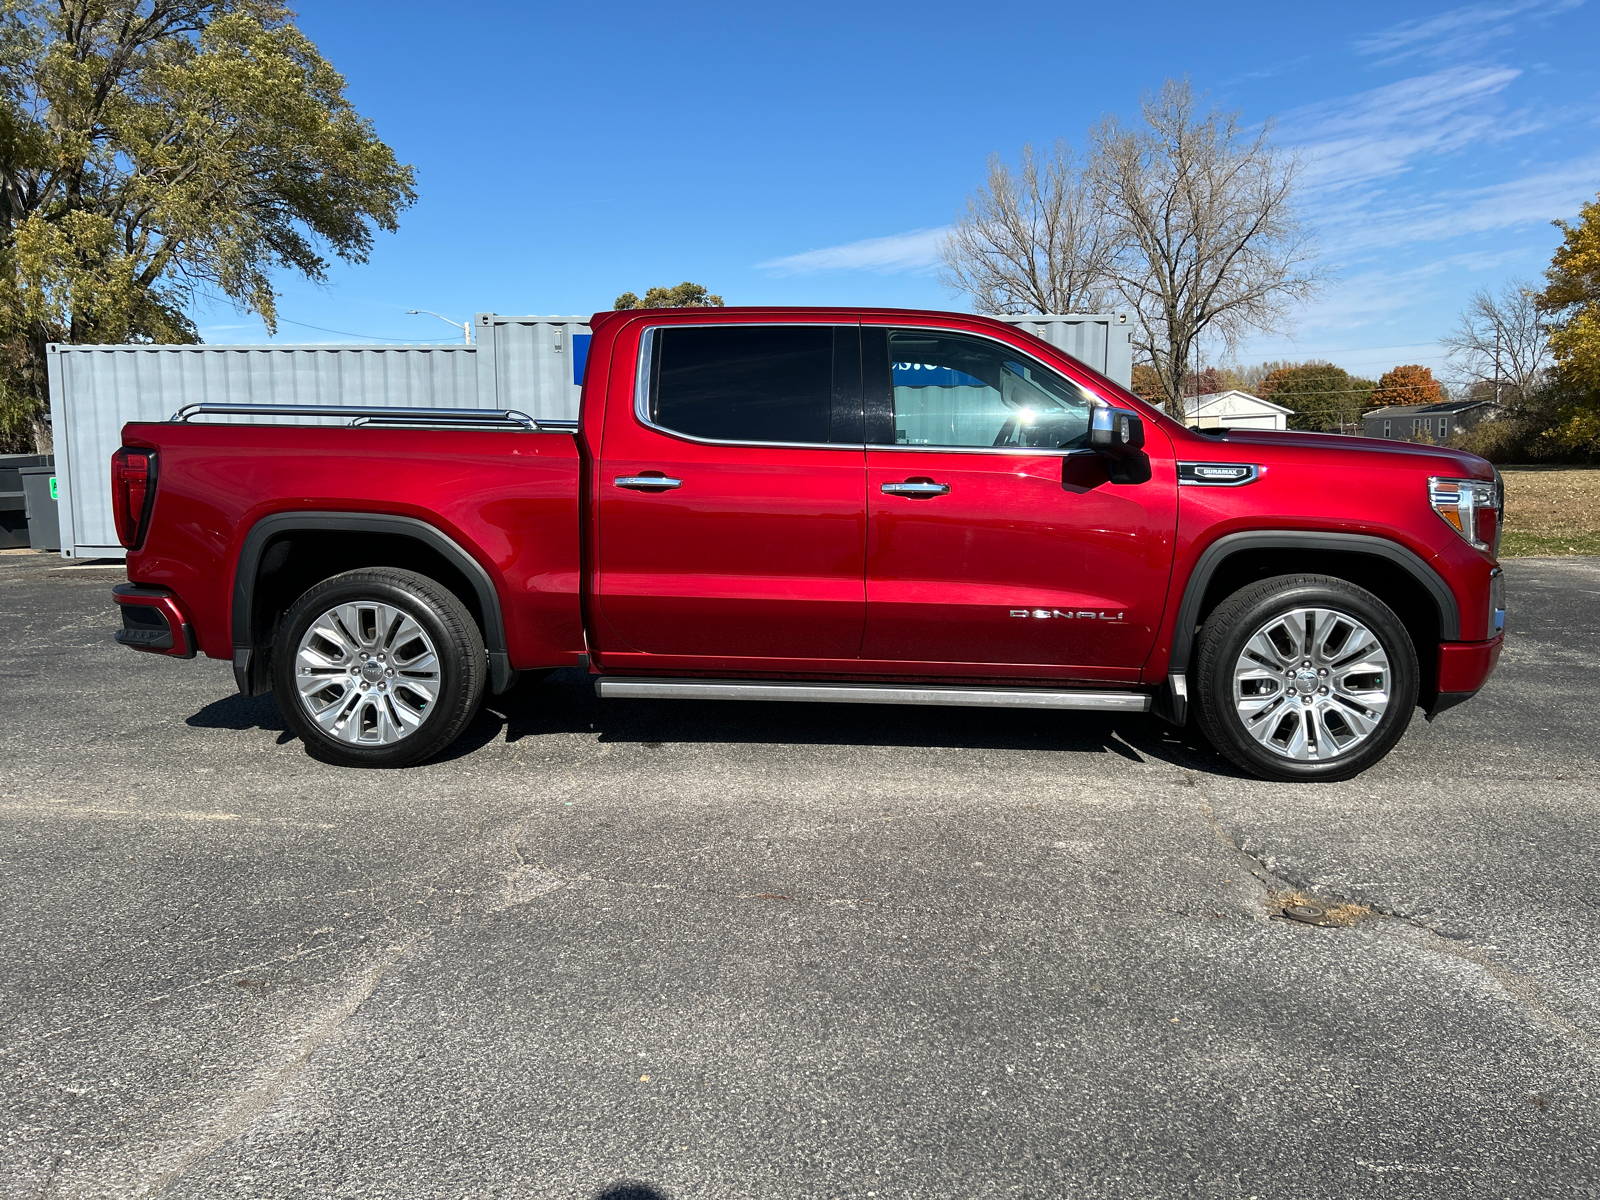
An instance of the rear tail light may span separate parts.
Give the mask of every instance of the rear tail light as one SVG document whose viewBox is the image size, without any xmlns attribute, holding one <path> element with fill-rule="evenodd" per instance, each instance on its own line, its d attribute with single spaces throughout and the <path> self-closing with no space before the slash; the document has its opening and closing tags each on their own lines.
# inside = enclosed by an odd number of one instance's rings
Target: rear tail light
<svg viewBox="0 0 1600 1200">
<path fill-rule="evenodd" d="M 133 550 L 139 547 L 147 530 L 154 500 L 157 477 L 157 458 L 154 451 L 135 447 L 122 447 L 113 455 L 111 472 L 113 512 L 120 542 L 128 549 Z"/>
<path fill-rule="evenodd" d="M 1493 481 L 1431 477 L 1428 481 L 1430 503 L 1436 512 L 1465 540 L 1475 548 L 1497 554 L 1503 515 L 1503 493 L 1498 475 Z"/>
</svg>

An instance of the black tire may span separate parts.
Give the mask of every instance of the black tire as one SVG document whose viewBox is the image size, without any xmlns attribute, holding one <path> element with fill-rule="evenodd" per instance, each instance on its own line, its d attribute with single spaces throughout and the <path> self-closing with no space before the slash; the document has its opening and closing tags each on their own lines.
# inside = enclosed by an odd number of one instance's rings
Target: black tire
<svg viewBox="0 0 1600 1200">
<path fill-rule="evenodd" d="M 1224 600 L 1206 620 L 1199 635 L 1195 698 L 1198 722 L 1207 739 L 1232 762 L 1259 778 L 1292 782 L 1331 781 L 1353 778 L 1387 754 L 1407 729 L 1417 700 L 1419 671 L 1415 648 L 1401 620 L 1377 596 L 1345 580 L 1313 575 L 1273 577 L 1245 587 Z M 1329 611 L 1346 623 L 1310 620 L 1311 638 L 1304 638 L 1304 621 L 1287 621 L 1268 632 L 1273 623 L 1301 610 Z M 1351 637 L 1363 627 L 1381 650 L 1352 663 Z M 1260 679 L 1235 680 L 1235 665 L 1243 665 L 1247 646 Z M 1376 722 L 1370 720 L 1378 693 L 1373 687 L 1387 687 L 1387 699 Z M 1358 666 L 1387 659 L 1387 670 L 1351 670 L 1342 664 Z M 1248 726 L 1239 710 L 1240 699 L 1263 724 Z M 1310 642 L 1312 658 L 1303 659 L 1287 650 Z M 1265 653 L 1251 642 L 1259 635 L 1274 643 Z"/>
<path fill-rule="evenodd" d="M 286 723 L 315 757 L 340 765 L 356 767 L 404 767 L 427 760 L 455 740 L 477 712 L 485 689 L 487 657 L 481 632 L 463 603 L 449 590 L 425 576 L 394 568 L 370 568 L 347 572 L 314 585 L 293 604 L 280 625 L 273 652 L 274 691 Z M 349 638 L 334 642 L 316 635 L 308 645 L 306 662 L 301 661 L 301 647 L 315 623 L 343 605 L 370 625 L 354 630 L 338 626 Z M 314 669 L 329 680 L 329 687 L 303 700 L 298 675 L 313 672 L 307 662 L 328 663 Z M 378 629 L 378 613 L 394 615 Z M 312 712 L 319 706 L 327 727 Z"/>
</svg>

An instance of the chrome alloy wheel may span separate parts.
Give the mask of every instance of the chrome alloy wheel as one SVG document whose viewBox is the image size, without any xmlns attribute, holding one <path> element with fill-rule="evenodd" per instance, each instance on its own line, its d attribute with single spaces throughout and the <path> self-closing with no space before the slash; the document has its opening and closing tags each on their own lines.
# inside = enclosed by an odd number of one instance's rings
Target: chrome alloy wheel
<svg viewBox="0 0 1600 1200">
<path fill-rule="evenodd" d="M 1234 705 L 1245 731 L 1266 749 L 1283 758 L 1301 761 L 1326 761 L 1347 754 L 1375 732 L 1388 706 L 1392 684 L 1389 655 L 1377 637 L 1356 617 L 1328 608 L 1296 608 L 1265 623 L 1247 640 L 1234 666 Z"/>
<path fill-rule="evenodd" d="M 360 601 L 331 608 L 311 623 L 299 643 L 295 663 L 295 684 L 303 709 L 327 734 L 341 741 L 361 745 L 389 745 L 415 732 L 432 712 L 441 690 L 440 661 L 432 640 L 416 620 L 399 607 Z"/>
</svg>

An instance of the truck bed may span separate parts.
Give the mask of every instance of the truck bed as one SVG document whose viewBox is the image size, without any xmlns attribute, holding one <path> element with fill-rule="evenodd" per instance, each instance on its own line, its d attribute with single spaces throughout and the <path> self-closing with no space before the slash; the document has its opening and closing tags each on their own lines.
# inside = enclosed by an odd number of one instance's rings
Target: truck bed
<svg viewBox="0 0 1600 1200">
<path fill-rule="evenodd" d="M 450 539 L 485 570 L 503 608 L 507 652 L 512 670 L 576 664 L 584 648 L 580 603 L 579 452 L 573 433 L 189 423 L 128 425 L 124 441 L 158 450 L 160 479 L 149 539 L 130 558 L 130 569 L 143 583 L 171 588 L 190 604 L 200 650 L 212 657 L 233 658 L 238 639 L 229 619 L 241 549 L 259 520 L 268 513 L 343 512 L 381 513 L 425 522 Z M 360 565 L 342 546 L 338 570 Z M 261 571 L 272 568 L 271 547 L 262 547 Z"/>
</svg>

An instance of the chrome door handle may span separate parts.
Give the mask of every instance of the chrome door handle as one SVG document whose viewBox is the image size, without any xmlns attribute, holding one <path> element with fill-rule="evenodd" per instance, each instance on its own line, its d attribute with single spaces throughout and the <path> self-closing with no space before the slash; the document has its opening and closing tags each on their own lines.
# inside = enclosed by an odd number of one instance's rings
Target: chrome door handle
<svg viewBox="0 0 1600 1200">
<path fill-rule="evenodd" d="M 922 498 L 947 495 L 951 489 L 949 484 L 926 481 L 910 481 L 906 482 L 887 482 L 882 484 L 880 489 L 883 494 Z"/>
<path fill-rule="evenodd" d="M 614 487 L 635 490 L 670 490 L 682 487 L 682 480 L 658 475 L 615 476 Z"/>
</svg>

